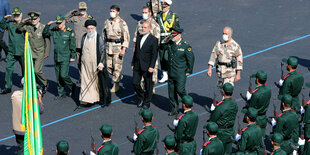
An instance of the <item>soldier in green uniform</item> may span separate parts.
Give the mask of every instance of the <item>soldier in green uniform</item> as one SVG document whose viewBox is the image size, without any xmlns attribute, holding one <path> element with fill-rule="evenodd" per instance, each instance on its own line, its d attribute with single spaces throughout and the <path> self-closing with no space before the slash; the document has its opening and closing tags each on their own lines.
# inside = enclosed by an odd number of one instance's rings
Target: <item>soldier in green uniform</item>
<svg viewBox="0 0 310 155">
<path fill-rule="evenodd" d="M 103 139 L 104 140 L 102 144 L 97 150 L 97 155 L 118 155 L 119 149 L 118 145 L 114 142 L 111 139 L 112 133 L 112 126 L 111 126 L 108 124 L 103 124 L 99 130 L 101 131 L 101 136 Z M 95 153 L 93 152 L 91 152 L 91 155 Z"/>
<path fill-rule="evenodd" d="M 281 147 L 283 140 L 283 136 L 279 133 L 275 133 L 273 134 L 272 134 L 269 136 L 271 141 L 271 143 L 273 147 L 273 153 L 272 151 L 271 155 L 286 155 L 286 152 L 285 151 L 281 149 Z"/>
<path fill-rule="evenodd" d="M 209 140 L 208 141 L 204 143 L 203 148 L 201 150 L 200 155 L 224 155 L 224 147 L 222 141 L 217 137 L 218 129 L 218 125 L 214 122 L 209 122 L 209 123 L 204 126 L 204 128 L 208 131 L 206 131 L 209 138 Z"/>
<path fill-rule="evenodd" d="M 169 75 L 168 82 L 168 91 L 170 103 L 172 107 L 172 109 L 170 113 L 169 112 L 169 116 L 175 115 L 179 112 L 178 95 L 182 98 L 186 95 L 187 95 L 185 88 L 186 82 L 186 76 L 192 74 L 193 70 L 194 63 L 195 57 L 194 59 L 194 54 L 191 47 L 187 42 L 183 40 L 181 33 L 184 31 L 178 27 L 174 29 L 173 28 L 172 36 L 173 36 L 171 40 L 166 41 L 169 46 L 168 51 L 168 77 Z"/>
<path fill-rule="evenodd" d="M 298 96 L 301 91 L 304 82 L 304 78 L 301 73 L 300 73 L 296 71 L 298 64 L 298 59 L 294 57 L 290 57 L 287 59 L 282 59 L 282 63 L 283 62 L 287 63 L 286 68 L 289 72 L 287 76 L 281 78 L 278 85 L 280 88 L 279 92 L 279 96 L 281 96 L 285 94 L 288 94 L 292 96 L 293 98 L 292 105 L 292 109 L 297 110 L 295 111 L 300 111 L 300 107 L 299 98 Z"/>
<path fill-rule="evenodd" d="M 75 50 L 75 34 L 73 30 L 65 25 L 65 18 L 63 15 L 59 15 L 56 17 L 56 21 L 51 21 L 46 25 L 43 31 L 43 36 L 48 37 L 52 36 L 53 37 L 54 47 L 54 57 L 55 67 L 56 77 L 58 84 L 58 96 L 54 99 L 60 99 L 65 97 L 65 93 L 64 88 L 65 84 L 69 87 L 70 91 L 70 96 L 74 90 L 76 86 L 75 85 L 71 80 L 68 74 L 69 72 L 69 66 L 70 62 L 74 62 L 75 60 L 76 55 Z M 56 26 L 51 29 L 49 28 L 51 24 L 55 23 L 56 22 L 57 26 Z"/>
<path fill-rule="evenodd" d="M 304 147 L 305 147 L 304 150 L 309 150 L 309 154 L 310 152 L 310 148 L 306 148 L 308 144 L 309 146 L 310 144 L 310 117 L 310 100 L 304 105 L 303 109 L 305 110 L 301 110 L 304 115 L 303 116 L 304 129 L 304 133 L 305 143 L 306 143 Z M 310 83 L 306 83 L 306 87 L 309 87 L 310 89 Z M 309 95 L 310 97 L 310 94 Z"/>
<path fill-rule="evenodd" d="M 162 11 L 158 13 L 156 18 L 158 25 L 159 23 L 161 33 L 160 36 L 161 36 L 160 40 L 163 40 L 171 35 L 172 31 L 173 28 L 180 27 L 179 22 L 179 16 L 171 11 L 170 12 L 170 7 L 172 3 L 172 1 L 170 0 L 161 0 Z M 170 46 L 167 43 L 163 42 L 161 42 L 159 46 L 159 52 L 161 68 L 163 75 L 162 79 L 157 82 L 162 83 L 163 83 L 167 81 L 168 79 L 168 47 L 166 46 Z"/>
<path fill-rule="evenodd" d="M 164 138 L 166 139 L 163 139 L 164 145 L 164 147 L 167 153 L 165 154 L 168 155 L 179 155 L 177 154 L 179 153 L 175 152 L 176 142 L 174 137 L 170 135 L 169 135 Z"/>
<path fill-rule="evenodd" d="M 259 70 L 256 74 L 252 74 L 251 77 L 251 78 L 255 78 L 255 82 L 257 85 L 255 89 L 251 92 L 247 91 L 246 100 L 247 98 L 247 104 L 245 107 L 245 108 L 249 108 L 250 107 L 254 108 L 258 111 L 258 115 L 256 119 L 256 123 L 261 129 L 263 139 L 265 136 L 265 132 L 267 124 L 267 119 L 266 112 L 267 112 L 270 101 L 271 95 L 271 89 L 265 84 L 267 80 L 267 73 L 261 70 Z"/>
<path fill-rule="evenodd" d="M 291 144 L 290 143 L 294 144 L 296 147 L 298 144 L 299 132 L 299 128 L 298 117 L 296 113 L 291 107 L 293 103 L 293 97 L 288 94 L 286 94 L 279 97 L 281 101 L 281 105 L 283 109 L 283 113 L 282 113 L 278 116 L 277 120 L 273 119 L 272 121 L 273 129 L 273 133 L 278 133 L 282 134 L 284 140 L 281 146 L 284 151 L 288 154 L 292 154 L 294 150 L 291 148 Z"/>
<path fill-rule="evenodd" d="M 69 154 L 69 145 L 67 141 L 63 140 L 59 141 L 56 145 L 56 154 L 59 155 L 65 155 Z"/>
<path fill-rule="evenodd" d="M 159 133 L 157 129 L 151 123 L 154 117 L 152 112 L 150 109 L 147 109 L 139 111 L 139 114 L 142 118 L 142 120 L 144 124 L 144 128 L 138 132 L 138 135 L 134 134 L 133 140 L 135 141 L 133 149 L 135 155 L 150 154 L 154 154 L 154 150 L 156 149 L 158 140 L 159 140 Z"/>
<path fill-rule="evenodd" d="M 211 113 L 210 119 L 209 121 L 217 123 L 219 127 L 217 137 L 222 141 L 224 146 L 225 154 L 231 154 L 232 150 L 232 143 L 231 136 L 232 138 L 235 134 L 234 128 L 234 124 L 238 110 L 237 102 L 233 99 L 232 98 L 234 87 L 231 83 L 224 83 L 226 84 L 220 86 L 220 89 L 222 89 L 222 94 L 224 95 L 224 99 L 215 105 L 215 107 L 212 111 L 212 106 L 211 108 L 212 112 Z"/>
<path fill-rule="evenodd" d="M 178 118 L 174 120 L 175 131 L 174 135 L 177 142 L 177 152 L 181 155 L 191 155 L 195 153 L 196 151 L 196 143 L 194 139 L 195 136 L 198 123 L 199 120 L 197 112 L 192 110 L 193 104 L 193 100 L 191 96 L 190 96 L 185 95 L 182 99 L 182 105 L 184 110 L 184 114 L 183 114 Z"/>
<path fill-rule="evenodd" d="M 18 22 L 19 24 L 22 20 L 22 12 L 20 8 L 16 7 L 14 8 L 13 8 L 12 15 L 7 15 L 0 21 L 0 28 L 6 30 L 8 30 L 8 34 L 9 50 L 7 57 L 6 69 L 5 78 L 5 89 L 1 90 L 0 94 L 6 94 L 11 92 L 12 86 L 12 77 L 15 67 L 15 63 L 18 61 L 21 67 L 22 75 L 23 77 L 24 73 L 24 48 L 25 38 L 24 33 L 18 30 L 17 31 Z M 7 19 L 8 19 L 12 17 L 13 14 L 14 18 L 7 21 L 6 23 Z"/>
<path fill-rule="evenodd" d="M 46 79 L 43 74 L 42 70 L 44 59 L 48 57 L 50 53 L 50 41 L 49 37 L 43 37 L 42 33 L 45 26 L 45 25 L 41 24 L 40 21 L 40 17 L 41 13 L 32 11 L 28 13 L 29 17 L 25 19 L 18 25 L 17 29 L 20 31 L 29 33 L 29 37 L 32 53 L 34 68 L 37 81 L 40 81 L 43 85 L 42 89 L 43 93 L 43 94 L 47 92 L 48 83 Z"/>
<path fill-rule="evenodd" d="M 255 122 L 258 115 L 258 111 L 254 108 L 250 107 L 247 109 L 243 109 L 242 112 L 245 113 L 245 121 L 249 124 L 243 130 L 242 128 L 242 133 L 241 135 L 237 134 L 236 137 L 236 141 L 238 141 L 238 152 L 237 154 L 241 153 L 242 154 L 251 154 L 255 155 L 260 154 L 262 155 L 263 149 L 264 146 L 263 146 L 261 130 Z"/>
</svg>

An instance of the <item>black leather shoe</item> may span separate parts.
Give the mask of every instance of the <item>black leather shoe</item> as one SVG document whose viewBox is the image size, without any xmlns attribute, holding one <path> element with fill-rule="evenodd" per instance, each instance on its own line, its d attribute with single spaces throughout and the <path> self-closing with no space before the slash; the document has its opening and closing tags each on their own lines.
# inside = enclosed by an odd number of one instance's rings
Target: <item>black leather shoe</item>
<svg viewBox="0 0 310 155">
<path fill-rule="evenodd" d="M 11 93 L 11 89 L 7 88 L 6 88 L 2 90 L 1 90 L 0 94 L 6 94 Z"/>
<path fill-rule="evenodd" d="M 56 100 L 60 100 L 66 98 L 66 95 L 60 95 L 62 96 L 57 96 L 53 99 Z"/>
<path fill-rule="evenodd" d="M 139 108 L 141 108 L 144 104 L 145 103 L 141 100 L 137 106 Z"/>
<path fill-rule="evenodd" d="M 73 83 L 71 91 L 69 92 L 69 96 L 71 96 L 71 98 L 74 93 L 76 89 L 76 85 L 77 84 Z"/>
</svg>

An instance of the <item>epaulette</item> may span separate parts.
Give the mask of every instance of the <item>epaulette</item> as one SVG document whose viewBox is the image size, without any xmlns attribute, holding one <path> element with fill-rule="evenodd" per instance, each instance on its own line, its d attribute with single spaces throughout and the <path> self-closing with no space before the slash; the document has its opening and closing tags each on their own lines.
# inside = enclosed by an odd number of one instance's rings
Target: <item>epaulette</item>
<svg viewBox="0 0 310 155">
<path fill-rule="evenodd" d="M 284 77 L 283 81 L 284 80 L 291 75 L 289 74 L 285 77 Z"/>
<path fill-rule="evenodd" d="M 259 90 L 259 88 L 256 88 L 253 92 L 252 90 L 252 94 Z"/>
<path fill-rule="evenodd" d="M 184 115 L 185 117 L 185 114 L 181 114 L 183 115 L 179 116 L 178 120 L 180 120 Z"/>
<path fill-rule="evenodd" d="M 97 150 L 98 153 L 99 151 L 103 146 L 104 148 L 104 145 L 101 145 Z"/>
<path fill-rule="evenodd" d="M 72 31 L 72 29 L 68 27 L 67 29 L 68 31 Z"/>
<path fill-rule="evenodd" d="M 249 128 L 247 127 L 246 127 L 242 129 L 242 133 L 243 132 L 247 129 Z"/>
<path fill-rule="evenodd" d="M 140 134 L 144 131 L 146 130 L 144 129 L 141 130 L 137 133 Z"/>
<path fill-rule="evenodd" d="M 218 106 L 223 103 L 223 100 L 221 101 L 220 102 L 216 104 Z"/>
<path fill-rule="evenodd" d="M 284 112 L 278 115 L 278 117 L 280 117 L 284 114 L 286 114 Z"/>
<path fill-rule="evenodd" d="M 210 145 L 211 141 L 209 141 L 203 144 L 205 145 L 202 146 L 206 147 L 209 143 Z"/>
<path fill-rule="evenodd" d="M 92 19 L 93 19 L 95 18 L 90 15 L 88 15 L 87 18 Z"/>
</svg>

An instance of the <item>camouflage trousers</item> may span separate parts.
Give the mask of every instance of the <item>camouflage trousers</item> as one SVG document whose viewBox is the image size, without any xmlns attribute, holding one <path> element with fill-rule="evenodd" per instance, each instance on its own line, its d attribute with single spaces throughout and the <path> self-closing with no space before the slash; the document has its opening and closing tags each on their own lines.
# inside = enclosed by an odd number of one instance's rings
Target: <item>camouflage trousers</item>
<svg viewBox="0 0 310 155">
<path fill-rule="evenodd" d="M 225 77 L 227 78 L 218 77 L 218 86 L 217 84 L 218 87 L 226 83 L 230 83 L 234 86 L 235 77 Z"/>
<path fill-rule="evenodd" d="M 118 55 L 121 53 L 116 53 L 114 54 L 107 54 L 106 57 L 107 66 L 107 70 L 110 75 L 112 75 L 112 79 L 114 83 L 115 82 L 118 83 L 121 79 L 123 63 L 123 56 Z"/>
<path fill-rule="evenodd" d="M 158 61 L 157 59 L 154 67 L 153 75 L 152 76 L 152 80 L 153 84 L 156 84 L 158 80 Z M 142 83 L 144 80 L 142 76 L 142 78 Z"/>
</svg>

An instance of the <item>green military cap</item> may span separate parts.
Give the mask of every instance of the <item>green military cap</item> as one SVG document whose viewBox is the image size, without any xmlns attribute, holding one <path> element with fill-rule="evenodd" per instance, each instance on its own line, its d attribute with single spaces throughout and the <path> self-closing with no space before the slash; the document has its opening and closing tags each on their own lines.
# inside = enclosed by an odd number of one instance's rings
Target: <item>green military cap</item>
<svg viewBox="0 0 310 155">
<path fill-rule="evenodd" d="M 275 143 L 281 144 L 283 141 L 283 136 L 279 133 L 273 133 L 275 134 L 270 134 L 269 137 L 269 139 Z"/>
<path fill-rule="evenodd" d="M 204 128 L 206 129 L 210 132 L 214 132 L 213 133 L 218 131 L 218 125 L 214 122 L 209 122 L 208 124 L 204 125 L 203 129 Z"/>
<path fill-rule="evenodd" d="M 225 84 L 220 86 L 220 89 L 222 89 L 226 92 L 228 92 L 232 93 L 234 89 L 234 86 L 230 83 L 225 83 Z"/>
<path fill-rule="evenodd" d="M 176 35 L 181 34 L 184 30 L 183 29 L 179 27 L 174 27 L 176 28 L 172 28 L 172 35 Z"/>
<path fill-rule="evenodd" d="M 292 105 L 292 99 L 293 99 L 291 95 L 287 94 L 283 94 L 285 95 L 280 95 L 279 94 L 278 99 L 282 101 L 280 102 L 284 102 L 285 104 Z"/>
<path fill-rule="evenodd" d="M 11 15 L 20 15 L 22 12 L 20 8 L 19 7 L 15 7 L 15 9 L 14 7 L 11 13 L 13 14 Z"/>
<path fill-rule="evenodd" d="M 67 141 L 63 140 L 60 141 L 56 144 L 57 150 L 63 152 L 67 152 L 69 149 L 69 145 Z"/>
<path fill-rule="evenodd" d="M 36 19 L 42 14 L 39 12 L 32 11 L 28 13 L 28 17 L 29 15 L 31 19 Z"/>
<path fill-rule="evenodd" d="M 283 57 L 282 62 L 287 63 L 289 65 L 294 66 L 298 66 L 298 59 L 295 57 L 292 56 L 288 58 L 289 59 L 284 58 Z"/>
<path fill-rule="evenodd" d="M 310 88 L 310 83 L 306 83 L 306 85 L 305 83 L 306 87 Z"/>
<path fill-rule="evenodd" d="M 268 79 L 267 78 L 267 73 L 265 71 L 261 70 L 259 70 L 256 74 L 252 74 L 251 76 L 252 78 L 256 78 L 264 80 Z"/>
<path fill-rule="evenodd" d="M 56 23 L 60 23 L 64 21 L 65 19 L 65 17 L 61 14 L 60 14 L 56 16 Z"/>
<path fill-rule="evenodd" d="M 169 135 L 167 136 L 162 140 L 166 146 L 175 146 L 176 144 L 175 138 L 173 136 Z"/>
<path fill-rule="evenodd" d="M 87 6 L 85 2 L 79 2 L 79 9 L 87 9 Z"/>
<path fill-rule="evenodd" d="M 193 98 L 191 96 L 187 95 L 185 96 L 181 99 L 178 101 L 184 103 L 186 105 L 193 105 Z"/>
<path fill-rule="evenodd" d="M 100 128 L 99 130 L 103 133 L 101 134 L 111 134 L 112 132 L 112 126 L 108 124 L 103 124 Z"/>
<path fill-rule="evenodd" d="M 140 110 L 139 113 L 140 117 L 141 115 L 142 117 L 145 121 L 151 121 L 153 116 L 153 114 L 151 110 L 149 109 L 143 109 L 145 110 Z"/>
<path fill-rule="evenodd" d="M 246 114 L 248 116 L 252 118 L 256 118 L 258 115 L 258 111 L 254 108 L 250 107 L 247 109 L 242 109 L 241 112 Z"/>
</svg>

